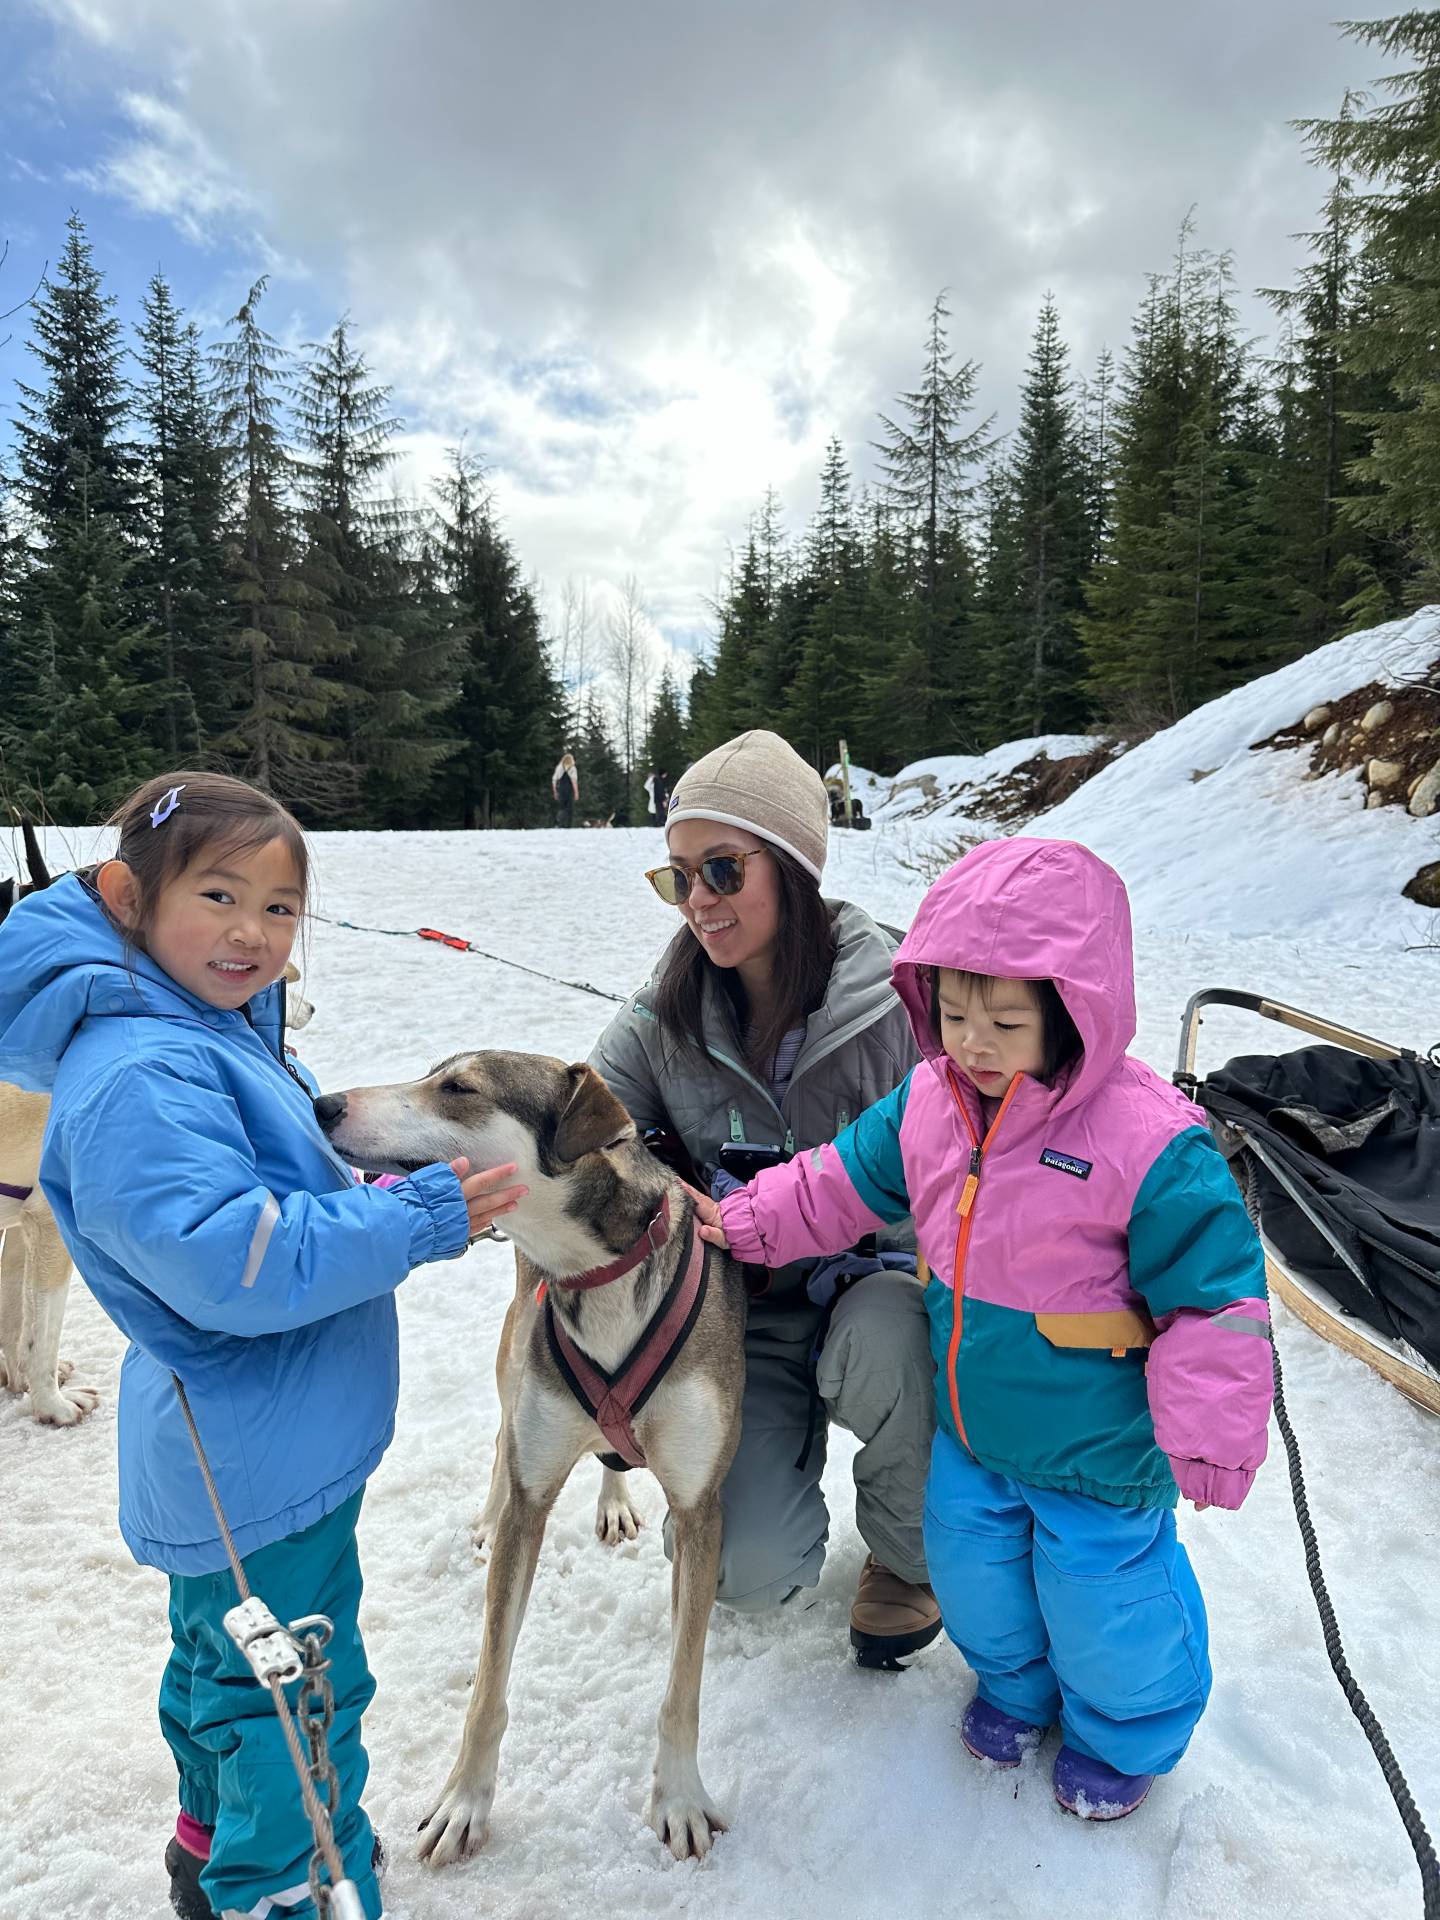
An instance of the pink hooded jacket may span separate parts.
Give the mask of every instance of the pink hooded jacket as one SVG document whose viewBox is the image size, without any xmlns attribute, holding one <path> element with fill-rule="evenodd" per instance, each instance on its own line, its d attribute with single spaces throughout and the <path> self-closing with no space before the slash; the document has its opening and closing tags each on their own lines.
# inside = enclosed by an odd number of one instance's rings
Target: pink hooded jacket
<svg viewBox="0 0 1440 1920">
<path fill-rule="evenodd" d="M 1122 1504 L 1172 1505 L 1177 1495 L 1222 1506 L 1239 1506 L 1265 1453 L 1273 1374 L 1262 1253 L 1234 1182 L 1196 1106 L 1125 1050 L 1135 1031 L 1130 915 L 1123 884 L 1110 867 L 1078 844 L 1014 838 L 977 847 L 930 888 L 894 963 L 894 980 L 926 1059 L 833 1143 L 764 1174 L 721 1205 L 730 1248 L 744 1261 L 776 1266 L 841 1250 L 881 1224 L 913 1212 L 927 1286 L 941 1423 L 992 1471 Z M 930 1015 L 933 968 L 1054 982 L 1083 1040 L 1083 1053 L 1050 1084 L 1017 1074 L 988 1128 L 974 1087 L 944 1055 Z"/>
</svg>

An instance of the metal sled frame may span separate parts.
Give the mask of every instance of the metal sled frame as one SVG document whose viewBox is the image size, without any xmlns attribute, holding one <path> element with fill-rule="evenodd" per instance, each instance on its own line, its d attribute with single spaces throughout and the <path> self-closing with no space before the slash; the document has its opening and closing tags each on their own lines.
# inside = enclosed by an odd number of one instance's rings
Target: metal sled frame
<svg viewBox="0 0 1440 1920">
<path fill-rule="evenodd" d="M 1268 1285 L 1296 1317 L 1326 1340 L 1364 1362 L 1412 1402 L 1440 1417 L 1440 1375 L 1412 1348 L 1377 1331 L 1344 1310 L 1327 1290 L 1288 1266 L 1263 1237 Z M 1192 1096 L 1200 1086 L 1193 1068 L 1204 1008 L 1219 1005 L 1248 1011 L 1376 1060 L 1396 1060 L 1413 1052 L 1261 995 L 1228 989 L 1205 989 L 1193 995 L 1185 1009 L 1175 1083 Z M 1365 1277 L 1291 1177 L 1249 1132 L 1234 1128 L 1246 1147 L 1267 1169 L 1339 1257 L 1369 1289 Z"/>
</svg>

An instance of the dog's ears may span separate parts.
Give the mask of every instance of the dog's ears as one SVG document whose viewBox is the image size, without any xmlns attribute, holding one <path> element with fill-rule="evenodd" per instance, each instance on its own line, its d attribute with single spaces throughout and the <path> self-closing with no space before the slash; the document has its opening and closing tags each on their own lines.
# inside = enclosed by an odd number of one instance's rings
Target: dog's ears
<svg viewBox="0 0 1440 1920">
<path fill-rule="evenodd" d="M 554 1142 L 556 1158 L 567 1163 L 577 1161 L 585 1155 L 611 1145 L 634 1130 L 629 1114 L 598 1073 L 585 1062 L 569 1066 L 570 1094 L 558 1121 Z"/>
</svg>

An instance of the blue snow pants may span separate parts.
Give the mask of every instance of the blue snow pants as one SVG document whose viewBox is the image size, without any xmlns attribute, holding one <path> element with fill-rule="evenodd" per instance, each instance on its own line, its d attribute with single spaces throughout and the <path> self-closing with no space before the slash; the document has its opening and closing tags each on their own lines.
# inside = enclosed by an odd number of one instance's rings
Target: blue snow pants
<svg viewBox="0 0 1440 1920">
<path fill-rule="evenodd" d="M 181 1810 L 215 1832 L 200 1883 L 217 1915 L 229 1912 L 271 1920 L 315 1920 L 307 1873 L 314 1844 L 298 1782 L 269 1690 L 259 1684 L 222 1625 L 222 1617 L 238 1600 L 229 1567 L 221 1573 L 170 1577 L 170 1620 L 173 1648 L 160 1688 L 160 1722 L 178 1769 Z M 336 1830 L 347 1873 L 362 1894 L 367 1920 L 378 1920 L 383 1908 L 371 1864 L 373 1834 L 359 1801 L 369 1772 L 359 1723 L 375 1691 L 359 1631 L 358 1613 L 362 1584 L 355 1533 L 363 1490 L 312 1526 L 244 1558 L 251 1588 L 283 1622 L 321 1612 L 335 1624 L 328 1651 L 336 1714 L 327 1739 L 342 1791 Z M 300 1682 L 285 1690 L 293 1706 Z"/>
<path fill-rule="evenodd" d="M 942 1429 L 934 1437 L 924 1516 L 925 1549 L 932 1582 L 947 1633 L 978 1676 L 980 1697 L 1009 1715 L 1040 1727 L 1059 1722 L 1066 1745 L 1125 1774 L 1169 1772 L 1181 1758 L 1208 1699 L 1211 1680 L 1204 1604 L 1170 1509 L 1115 1506 L 1082 1494 L 1039 1488 L 985 1469 Z"/>
</svg>

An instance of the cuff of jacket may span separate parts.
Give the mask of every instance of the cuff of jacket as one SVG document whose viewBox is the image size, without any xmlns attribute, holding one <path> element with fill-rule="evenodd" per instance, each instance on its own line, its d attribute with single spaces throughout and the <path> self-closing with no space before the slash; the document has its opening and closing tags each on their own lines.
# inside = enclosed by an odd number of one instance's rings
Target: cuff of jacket
<svg viewBox="0 0 1440 1920">
<path fill-rule="evenodd" d="M 411 1210 L 410 1262 L 412 1266 L 458 1256 L 466 1250 L 470 1237 L 469 1214 L 457 1174 L 445 1163 L 432 1163 L 388 1188 L 388 1192 Z"/>
<path fill-rule="evenodd" d="M 748 1189 L 743 1188 L 720 1202 L 720 1220 L 732 1255 L 744 1265 L 770 1266 L 764 1243 L 755 1221 L 753 1201 Z"/>
<path fill-rule="evenodd" d="M 1194 1459 L 1172 1458 L 1170 1462 L 1173 1474 L 1181 1494 L 1185 1499 L 1231 1510 L 1239 1509 L 1250 1489 L 1257 1470 L 1253 1468 L 1229 1468 Z"/>
</svg>

